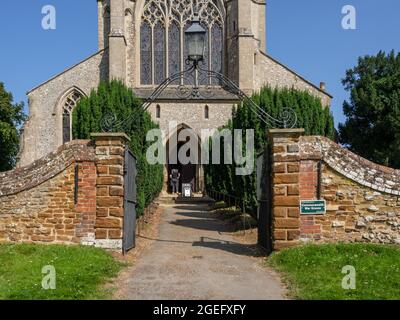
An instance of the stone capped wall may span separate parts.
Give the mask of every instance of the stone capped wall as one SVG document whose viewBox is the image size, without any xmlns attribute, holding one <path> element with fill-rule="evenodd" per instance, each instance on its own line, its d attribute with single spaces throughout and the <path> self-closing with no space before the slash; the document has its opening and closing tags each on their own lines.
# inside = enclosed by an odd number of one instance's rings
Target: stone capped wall
<svg viewBox="0 0 400 320">
<path fill-rule="evenodd" d="M 306 175 L 300 182 L 300 187 L 303 191 L 309 180 L 309 192 L 302 195 L 302 199 L 316 199 L 318 182 L 321 186 L 321 198 L 327 201 L 327 213 L 323 215 L 302 216 L 301 223 L 301 240 L 306 241 L 311 240 L 334 241 L 355 241 L 400 244 L 400 171 L 375 164 L 343 148 L 326 138 L 320 137 L 302 137 L 300 142 L 301 154 L 301 170 Z M 320 182 L 318 180 L 318 161 L 322 161 Z"/>
<path fill-rule="evenodd" d="M 95 188 L 96 178 L 96 169 L 94 163 L 94 149 L 88 141 L 74 141 L 27 167 L 0 174 L 0 241 L 32 242 L 79 243 L 83 244 L 94 243 L 94 226 L 96 211 L 96 192 Z M 77 173 L 79 178 L 75 183 L 75 173 Z M 74 187 L 77 182 L 77 189 Z"/>
<path fill-rule="evenodd" d="M 313 136 L 303 137 L 301 128 L 289 130 L 270 130 L 270 138 L 272 145 L 272 166 L 273 170 L 272 181 L 273 243 L 276 250 L 309 241 L 330 242 L 366 242 L 396 244 L 400 244 L 400 171 L 375 164 L 355 154 L 324 137 L 317 137 Z M 326 214 L 302 215 L 300 209 L 300 203 L 304 200 L 326 200 Z"/>
<path fill-rule="evenodd" d="M 85 140 L 71 142 L 30 165 L 0 174 L 0 241 L 23 242 L 37 242 L 92 245 L 105 248 L 122 250 L 124 214 L 124 167 L 125 143 L 128 139 L 125 134 L 109 133 L 111 134 L 93 134 L 93 141 Z"/>
<path fill-rule="evenodd" d="M 397 196 L 400 196 L 400 170 L 390 168 L 376 164 L 355 154 L 324 137 L 302 137 L 301 142 L 301 156 L 302 160 L 323 160 L 329 166 L 337 172 L 350 179 L 364 186 L 379 192 L 382 192 Z"/>
</svg>

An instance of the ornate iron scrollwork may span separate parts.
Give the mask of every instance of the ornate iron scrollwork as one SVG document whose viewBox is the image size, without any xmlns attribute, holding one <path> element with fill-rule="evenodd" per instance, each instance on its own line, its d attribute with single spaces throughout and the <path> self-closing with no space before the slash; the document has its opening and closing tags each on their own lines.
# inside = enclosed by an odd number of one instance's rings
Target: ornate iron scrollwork
<svg viewBox="0 0 400 320">
<path fill-rule="evenodd" d="M 191 67 L 184 71 L 171 76 L 163 81 L 143 103 L 144 110 L 147 110 L 151 104 L 155 102 L 169 86 L 177 83 L 175 90 L 175 95 L 177 99 L 182 99 L 186 100 L 193 99 L 197 100 L 212 99 L 218 89 L 223 89 L 235 96 L 249 107 L 266 126 L 270 128 L 294 128 L 297 123 L 297 116 L 295 112 L 292 108 L 285 108 L 278 118 L 276 118 L 269 114 L 256 103 L 231 80 L 224 75 L 218 72 L 201 68 L 200 64 L 195 63 Z M 118 120 L 115 114 L 106 114 L 101 121 L 101 129 L 106 132 L 113 131 L 117 128 L 126 128 L 131 126 L 135 117 L 129 117 L 123 120 Z M 206 79 L 208 84 L 204 85 L 200 85 L 200 79 Z M 220 86 L 211 85 L 213 79 L 217 80 Z"/>
</svg>

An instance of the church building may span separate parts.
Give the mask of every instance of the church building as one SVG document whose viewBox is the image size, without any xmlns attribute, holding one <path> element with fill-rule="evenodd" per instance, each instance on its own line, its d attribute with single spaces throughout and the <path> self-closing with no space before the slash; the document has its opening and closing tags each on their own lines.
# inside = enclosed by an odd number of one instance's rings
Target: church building
<svg viewBox="0 0 400 320">
<path fill-rule="evenodd" d="M 194 18 L 198 16 L 202 27 L 206 30 L 206 42 L 202 68 L 223 74 L 232 81 L 244 92 L 250 95 L 265 85 L 273 87 L 293 87 L 300 90 L 306 90 L 321 99 L 323 105 L 329 106 L 332 98 L 325 90 L 325 85 L 316 86 L 266 53 L 266 0 L 97 0 L 98 8 L 98 51 L 91 56 L 57 75 L 28 92 L 29 104 L 29 118 L 23 129 L 18 166 L 25 166 L 41 158 L 72 139 L 72 111 L 81 98 L 87 96 L 102 81 L 119 79 L 132 89 L 136 95 L 144 99 L 148 98 L 165 79 L 188 69 L 187 57 L 188 49 L 185 33 Z M 200 78 L 198 83 L 212 93 L 206 97 L 184 97 L 175 93 L 185 85 L 178 81 L 167 87 L 149 106 L 148 110 L 154 121 L 159 123 L 161 129 L 168 131 L 169 121 L 176 121 L 178 125 L 177 131 L 187 127 L 200 136 L 200 129 L 216 129 L 226 124 L 231 117 L 233 106 L 239 102 L 237 97 L 224 89 L 219 81 L 206 77 Z M 196 189 L 201 189 L 202 181 L 202 166 L 179 166 L 182 173 L 182 182 L 192 182 Z M 166 177 L 172 168 L 166 167 Z"/>
</svg>

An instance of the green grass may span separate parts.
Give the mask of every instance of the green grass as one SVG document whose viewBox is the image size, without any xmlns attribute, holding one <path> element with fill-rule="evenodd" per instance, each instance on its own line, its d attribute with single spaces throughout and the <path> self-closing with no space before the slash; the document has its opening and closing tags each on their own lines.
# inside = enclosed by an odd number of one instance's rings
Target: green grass
<svg viewBox="0 0 400 320">
<path fill-rule="evenodd" d="M 273 254 L 266 262 L 282 274 L 284 282 L 288 285 L 290 297 L 298 299 L 347 300 L 367 300 L 400 299 L 400 248 L 395 246 L 368 244 L 331 244 L 327 245 L 308 245 L 284 250 Z M 342 278 L 347 275 L 341 273 L 342 268 L 347 265 L 354 266 L 356 271 L 356 290 L 343 290 L 342 285 Z"/>
<path fill-rule="evenodd" d="M 256 228 L 258 224 L 256 220 L 249 214 L 243 213 L 241 209 L 233 206 L 229 207 L 225 202 L 221 201 L 213 204 L 210 210 L 232 227 L 234 231 L 245 230 Z"/>
<path fill-rule="evenodd" d="M 103 288 L 103 284 L 116 275 L 123 265 L 114 259 L 111 254 L 101 249 L 91 247 L 52 245 L 16 244 L 0 244 L 0 299 L 67 299 L 103 299 L 108 298 L 111 292 Z M 42 268 L 48 265 L 54 266 L 56 273 L 56 290 L 43 290 L 42 285 L 42 278 L 47 275 L 42 273 Z"/>
</svg>

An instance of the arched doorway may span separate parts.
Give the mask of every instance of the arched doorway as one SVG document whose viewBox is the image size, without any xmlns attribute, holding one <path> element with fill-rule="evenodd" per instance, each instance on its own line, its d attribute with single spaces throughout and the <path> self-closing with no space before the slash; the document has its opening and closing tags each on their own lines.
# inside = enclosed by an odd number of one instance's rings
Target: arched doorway
<svg viewBox="0 0 400 320">
<path fill-rule="evenodd" d="M 181 177 L 179 183 L 179 193 L 182 189 L 182 184 L 191 183 L 193 192 L 198 192 L 202 190 L 203 181 L 202 167 L 200 163 L 201 151 L 200 147 L 201 145 L 200 139 L 193 129 L 183 123 L 177 127 L 177 129 L 169 138 L 166 144 L 167 156 L 167 163 L 166 167 L 167 177 L 167 190 L 169 193 L 173 190 L 170 184 L 170 176 L 173 169 L 177 169 L 179 172 Z"/>
</svg>

